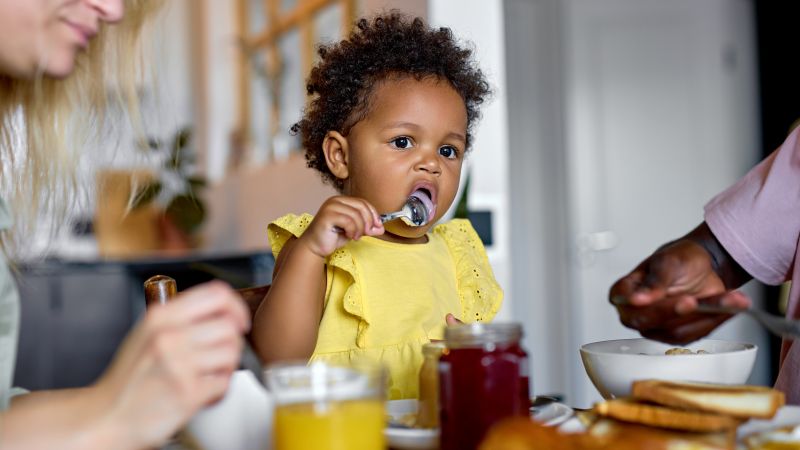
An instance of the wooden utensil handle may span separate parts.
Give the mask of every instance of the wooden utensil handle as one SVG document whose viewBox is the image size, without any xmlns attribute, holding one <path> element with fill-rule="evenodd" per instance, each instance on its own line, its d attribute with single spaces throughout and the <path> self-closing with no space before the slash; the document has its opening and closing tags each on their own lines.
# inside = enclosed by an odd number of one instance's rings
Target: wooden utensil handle
<svg viewBox="0 0 800 450">
<path fill-rule="evenodd" d="M 177 295 L 177 290 L 176 282 L 173 278 L 163 275 L 156 275 L 145 281 L 144 286 L 146 305 L 148 308 L 152 305 L 163 304 Z"/>
</svg>

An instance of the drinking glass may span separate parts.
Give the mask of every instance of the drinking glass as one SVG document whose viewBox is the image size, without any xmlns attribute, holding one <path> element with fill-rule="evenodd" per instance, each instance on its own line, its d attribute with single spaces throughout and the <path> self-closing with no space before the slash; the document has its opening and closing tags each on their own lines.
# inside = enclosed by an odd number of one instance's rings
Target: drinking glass
<svg viewBox="0 0 800 450">
<path fill-rule="evenodd" d="M 269 389 L 274 395 L 276 403 L 274 430 L 274 450 L 373 450 L 386 448 L 384 433 L 386 415 L 384 406 L 385 388 L 384 371 L 380 366 L 366 363 L 349 366 L 338 366 L 322 362 L 313 362 L 309 364 L 301 363 L 273 365 L 265 371 L 265 378 Z"/>
</svg>

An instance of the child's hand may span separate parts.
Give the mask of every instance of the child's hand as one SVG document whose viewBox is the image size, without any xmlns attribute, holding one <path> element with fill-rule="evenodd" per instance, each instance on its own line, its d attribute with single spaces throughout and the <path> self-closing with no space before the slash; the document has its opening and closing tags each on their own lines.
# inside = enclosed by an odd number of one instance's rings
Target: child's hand
<svg viewBox="0 0 800 450">
<path fill-rule="evenodd" d="M 453 314 L 449 313 L 446 316 L 446 322 L 447 326 L 458 325 L 465 324 L 461 320 L 457 319 Z"/>
<path fill-rule="evenodd" d="M 357 240 L 362 236 L 371 236 L 383 234 L 384 228 L 379 215 L 373 206 L 365 200 L 360 198 L 344 196 L 334 196 L 325 201 L 312 222 L 300 238 L 298 243 L 302 242 L 310 250 L 315 254 L 323 258 L 328 256 L 351 240 Z"/>
</svg>

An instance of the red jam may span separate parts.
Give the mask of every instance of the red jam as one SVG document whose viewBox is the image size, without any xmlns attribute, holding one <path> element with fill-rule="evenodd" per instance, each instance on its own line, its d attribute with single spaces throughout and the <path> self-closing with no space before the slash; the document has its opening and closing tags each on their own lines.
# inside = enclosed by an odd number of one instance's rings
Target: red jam
<svg viewBox="0 0 800 450">
<path fill-rule="evenodd" d="M 472 450 L 477 448 L 490 426 L 501 419 L 511 416 L 529 416 L 528 363 L 527 353 L 520 347 L 521 329 L 520 324 L 472 324 L 447 328 L 446 334 L 446 349 L 440 359 L 439 366 L 440 388 L 440 402 L 441 450 Z"/>
</svg>

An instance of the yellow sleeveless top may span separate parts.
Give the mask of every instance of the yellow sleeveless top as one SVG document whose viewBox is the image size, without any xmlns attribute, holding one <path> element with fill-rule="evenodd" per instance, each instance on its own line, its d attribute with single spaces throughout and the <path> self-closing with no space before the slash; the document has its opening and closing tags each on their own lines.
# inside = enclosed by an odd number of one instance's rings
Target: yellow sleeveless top
<svg viewBox="0 0 800 450">
<path fill-rule="evenodd" d="M 416 398 L 418 394 L 418 373 L 423 360 L 421 346 L 433 339 L 443 339 L 446 314 L 451 313 L 465 322 L 490 321 L 495 315 L 502 301 L 503 292 L 495 280 L 482 243 L 469 221 L 457 219 L 435 226 L 428 234 L 428 242 L 423 244 L 400 244 L 365 236 L 357 241 L 351 241 L 328 257 L 326 267 L 327 285 L 317 343 L 311 361 L 320 360 L 346 365 L 351 361 L 366 358 L 383 364 L 388 370 L 388 399 Z M 275 258 L 289 238 L 301 236 L 314 217 L 307 214 L 297 216 L 289 214 L 269 224 L 269 238 Z"/>
</svg>

